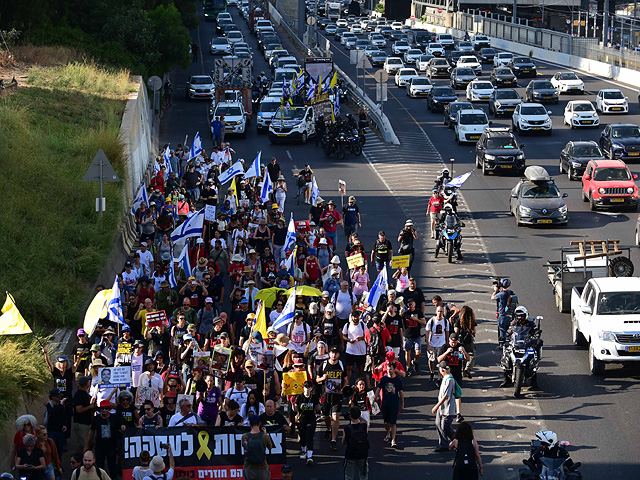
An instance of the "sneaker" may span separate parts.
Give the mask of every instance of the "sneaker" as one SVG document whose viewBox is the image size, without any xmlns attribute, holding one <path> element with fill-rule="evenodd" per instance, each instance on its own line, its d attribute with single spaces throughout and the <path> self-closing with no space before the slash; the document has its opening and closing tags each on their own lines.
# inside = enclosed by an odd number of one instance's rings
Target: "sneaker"
<svg viewBox="0 0 640 480">
<path fill-rule="evenodd" d="M 332 451 L 336 451 L 338 450 L 337 443 L 335 440 L 332 440 L 330 446 L 330 447 Z"/>
<path fill-rule="evenodd" d="M 409 366 L 406 371 L 406 375 L 405 375 L 407 378 L 411 376 L 412 376 L 412 374 L 410 366 Z"/>
<path fill-rule="evenodd" d="M 331 438 L 331 431 L 327 430 L 326 429 L 323 440 L 325 441 L 329 441 Z"/>
<path fill-rule="evenodd" d="M 396 442 L 394 441 L 392 441 L 391 444 L 391 448 L 397 448 L 398 446 Z"/>
<path fill-rule="evenodd" d="M 464 418 L 459 412 L 456 417 L 456 422 L 459 423 L 464 422 L 465 419 Z"/>
<path fill-rule="evenodd" d="M 432 372 L 431 371 L 430 377 L 430 381 L 433 382 L 435 378 L 435 374 Z"/>
<path fill-rule="evenodd" d="M 313 466 L 313 464 L 314 462 L 312 458 L 307 458 L 306 463 L 307 466 Z"/>
<path fill-rule="evenodd" d="M 299 458 L 303 460 L 306 458 L 306 452 L 302 451 Z"/>
<path fill-rule="evenodd" d="M 435 234 L 432 230 L 431 234 L 431 238 L 434 239 L 435 239 Z"/>
</svg>

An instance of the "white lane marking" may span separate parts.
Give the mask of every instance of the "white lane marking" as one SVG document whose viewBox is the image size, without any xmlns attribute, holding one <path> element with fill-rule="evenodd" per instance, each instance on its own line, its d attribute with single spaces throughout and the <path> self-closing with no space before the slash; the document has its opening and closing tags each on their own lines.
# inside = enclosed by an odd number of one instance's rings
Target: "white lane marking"
<svg viewBox="0 0 640 480">
<path fill-rule="evenodd" d="M 289 150 L 286 150 L 286 153 L 290 161 L 293 161 L 292 156 Z M 294 168 L 296 168 L 295 166 L 294 164 Z"/>
</svg>

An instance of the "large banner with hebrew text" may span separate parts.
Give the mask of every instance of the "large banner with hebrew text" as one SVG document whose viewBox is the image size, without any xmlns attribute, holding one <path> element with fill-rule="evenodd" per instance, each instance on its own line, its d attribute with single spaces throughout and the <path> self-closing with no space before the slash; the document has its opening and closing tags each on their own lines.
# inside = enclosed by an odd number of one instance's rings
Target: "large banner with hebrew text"
<svg viewBox="0 0 640 480">
<path fill-rule="evenodd" d="M 133 480 L 132 472 L 135 466 L 140 464 L 139 457 L 142 451 L 148 451 L 151 456 L 160 455 L 164 458 L 165 464 L 169 468 L 169 457 L 165 445 L 170 445 L 174 455 L 176 467 L 174 478 L 187 477 L 194 480 L 230 480 L 243 478 L 244 453 L 241 440 L 243 433 L 249 432 L 249 427 L 187 427 L 160 428 L 152 431 L 145 431 L 137 429 L 129 429 L 123 433 L 123 480 Z M 281 479 L 281 466 L 286 463 L 285 435 L 280 426 L 267 427 L 267 432 L 271 438 L 275 448 L 266 452 L 266 459 L 270 469 L 272 479 Z"/>
</svg>

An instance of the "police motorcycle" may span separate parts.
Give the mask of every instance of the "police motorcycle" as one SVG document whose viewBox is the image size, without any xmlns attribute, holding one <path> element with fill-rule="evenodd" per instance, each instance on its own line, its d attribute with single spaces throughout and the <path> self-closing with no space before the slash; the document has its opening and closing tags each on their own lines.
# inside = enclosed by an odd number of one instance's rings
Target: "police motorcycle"
<svg viewBox="0 0 640 480">
<path fill-rule="evenodd" d="M 365 129 L 360 127 L 359 128 L 359 124 L 353 117 L 349 112 L 346 116 L 346 122 L 348 127 L 351 132 L 352 136 L 357 139 L 362 147 L 364 146 L 366 141 L 365 134 Z M 357 155 L 360 153 L 353 152 Z"/>
<path fill-rule="evenodd" d="M 329 157 L 332 153 L 336 153 L 341 161 L 345 159 L 346 151 L 352 149 L 348 139 L 344 122 L 342 122 L 339 116 L 334 123 L 330 125 L 325 136 L 322 138 L 321 142 L 323 151 L 326 157 Z"/>
<path fill-rule="evenodd" d="M 563 441 L 559 442 L 555 433 L 549 430 L 541 430 L 536 433 L 536 439 L 531 441 L 530 450 L 530 457 L 523 460 L 523 464 L 528 468 L 520 468 L 519 475 L 519 480 L 582 480 L 582 475 L 579 469 L 582 462 L 573 462 L 566 448 L 570 445 L 569 442 Z"/>
<path fill-rule="evenodd" d="M 441 249 L 447 255 L 448 263 L 452 263 L 453 253 L 456 252 L 458 261 L 462 259 L 461 248 L 462 239 L 461 228 L 465 226 L 464 222 L 461 222 L 453 210 L 451 204 L 445 204 L 440 222 L 436 226 L 436 243 L 435 258 L 437 258 Z"/>
<path fill-rule="evenodd" d="M 441 172 L 441 173 L 436 179 L 434 183 L 434 188 L 436 188 L 440 190 L 448 183 L 452 180 L 452 178 L 449 169 L 445 167 Z"/>
</svg>

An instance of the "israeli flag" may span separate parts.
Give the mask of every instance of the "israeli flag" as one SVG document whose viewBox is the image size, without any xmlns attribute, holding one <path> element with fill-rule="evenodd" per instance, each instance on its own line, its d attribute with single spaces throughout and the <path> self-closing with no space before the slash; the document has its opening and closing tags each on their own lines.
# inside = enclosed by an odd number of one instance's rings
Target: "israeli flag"
<svg viewBox="0 0 640 480">
<path fill-rule="evenodd" d="M 243 179 L 247 179 L 255 177 L 260 177 L 260 168 L 261 154 L 261 150 L 257 155 L 253 163 L 252 164 L 246 172 L 243 177 Z"/>
<path fill-rule="evenodd" d="M 119 280 L 116 275 L 114 282 L 107 306 L 107 320 L 115 323 L 119 323 L 125 325 L 123 317 L 121 300 Z"/>
<path fill-rule="evenodd" d="M 191 275 L 191 269 L 188 251 L 189 253 L 188 242 L 185 242 L 185 244 L 180 255 L 178 259 L 179 266 L 187 273 L 187 277 Z"/>
<path fill-rule="evenodd" d="M 202 233 L 204 222 L 204 215 L 205 211 L 204 208 L 194 214 L 172 232 L 171 239 L 174 243 L 186 238 L 203 235 Z"/>
<path fill-rule="evenodd" d="M 220 185 L 224 184 L 230 180 L 237 175 L 244 174 L 244 168 L 241 162 L 237 160 L 237 162 L 224 172 L 220 175 L 219 179 Z"/>
<path fill-rule="evenodd" d="M 164 151 L 163 156 L 166 163 L 170 163 L 170 144 L 168 144 Z"/>
<path fill-rule="evenodd" d="M 202 143 L 201 138 L 199 134 L 199 132 L 197 132 L 193 140 L 192 145 L 190 152 L 190 158 L 194 158 L 197 157 L 201 154 L 202 150 Z"/>
<path fill-rule="evenodd" d="M 263 185 L 261 190 L 260 199 L 261 203 L 267 203 L 270 199 L 270 195 L 273 191 L 273 185 L 271 181 L 270 176 L 267 171 L 264 177 Z"/>
<path fill-rule="evenodd" d="M 312 188 L 311 197 L 312 205 L 315 205 L 317 199 L 320 195 L 319 189 L 317 185 L 315 177 L 314 176 L 312 183 Z"/>
<path fill-rule="evenodd" d="M 293 217 L 293 213 L 291 213 L 290 221 L 288 227 L 285 240 L 284 248 L 285 252 L 292 250 L 295 244 L 296 240 L 295 223 Z"/>
<path fill-rule="evenodd" d="M 147 194 L 146 187 L 145 183 L 143 182 L 140 187 L 132 206 L 131 211 L 131 215 L 135 215 L 137 209 L 140 208 L 142 201 L 149 207 L 149 202 Z"/>
<path fill-rule="evenodd" d="M 173 260 L 170 264 L 168 276 L 168 281 L 171 288 L 175 288 L 177 286 L 177 282 L 175 276 L 175 272 L 174 263 Z"/>
<path fill-rule="evenodd" d="M 282 90 L 283 102 L 288 95 L 288 85 L 286 79 L 283 79 L 283 92 Z"/>
<path fill-rule="evenodd" d="M 272 326 L 278 333 L 282 333 L 286 334 L 288 325 L 293 321 L 295 312 L 296 292 L 295 286 L 294 289 L 291 293 L 281 313 L 275 321 Z"/>
<path fill-rule="evenodd" d="M 334 115 L 337 116 L 340 114 L 340 108 L 339 95 L 336 91 L 335 97 L 334 108 Z"/>
<path fill-rule="evenodd" d="M 329 90 L 332 79 L 332 75 L 328 75 L 325 79 L 322 86 L 322 93 L 324 93 Z"/>
<path fill-rule="evenodd" d="M 312 79 L 310 77 L 309 82 L 309 84 L 307 94 L 307 100 L 311 100 L 315 95 L 316 86 Z"/>
<path fill-rule="evenodd" d="M 446 184 L 445 186 L 449 186 L 453 187 L 460 188 L 470 176 L 472 174 L 472 170 L 462 175 L 456 177 Z"/>
<path fill-rule="evenodd" d="M 385 294 L 388 286 L 387 270 L 385 266 L 380 272 L 373 285 L 370 291 L 367 299 L 367 303 L 375 308 L 378 302 L 381 295 Z"/>
<path fill-rule="evenodd" d="M 294 276 L 295 272 L 296 261 L 297 251 L 297 246 L 296 246 L 290 256 L 285 261 L 285 267 L 288 273 L 292 276 Z"/>
</svg>

